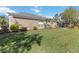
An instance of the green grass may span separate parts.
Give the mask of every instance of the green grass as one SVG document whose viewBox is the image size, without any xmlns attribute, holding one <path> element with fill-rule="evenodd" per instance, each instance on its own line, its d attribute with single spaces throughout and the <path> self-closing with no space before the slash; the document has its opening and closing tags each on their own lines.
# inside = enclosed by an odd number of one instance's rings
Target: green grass
<svg viewBox="0 0 79 59">
<path fill-rule="evenodd" d="M 79 52 L 79 29 L 54 29 L 48 30 L 50 29 L 46 30 L 35 30 L 24 32 L 18 32 L 12 33 L 0 34 L 0 52 L 25 52 L 34 53 L 32 52 L 37 53 L 60 53 L 58 52 L 63 53 L 68 52 L 66 53 L 71 52 L 75 52 L 73 53 L 78 52 Z M 33 34 L 35 34 L 38 33 L 42 36 L 43 36 L 41 41 L 41 45 L 40 46 L 34 42 L 37 42 L 35 41 L 40 39 L 37 39 L 37 37 Z M 30 48 L 30 47 L 29 47 L 26 46 L 27 40 L 31 43 L 28 43 L 32 46 L 31 47 L 32 48 L 28 51 L 27 52 L 27 48 Z M 40 37 L 39 34 L 38 37 Z M 29 41 L 30 39 L 31 41 L 32 42 Z"/>
<path fill-rule="evenodd" d="M 28 34 L 40 33 L 43 37 L 42 39 L 41 46 L 39 46 L 35 44 L 33 45 L 31 50 L 28 52 L 36 52 L 34 53 L 38 52 L 36 53 L 41 52 L 39 53 L 45 52 L 43 53 L 47 52 L 46 53 L 58 52 L 62 52 L 60 53 L 65 52 L 79 52 L 79 29 L 53 29 L 51 30 L 40 30 L 28 31 Z"/>
</svg>

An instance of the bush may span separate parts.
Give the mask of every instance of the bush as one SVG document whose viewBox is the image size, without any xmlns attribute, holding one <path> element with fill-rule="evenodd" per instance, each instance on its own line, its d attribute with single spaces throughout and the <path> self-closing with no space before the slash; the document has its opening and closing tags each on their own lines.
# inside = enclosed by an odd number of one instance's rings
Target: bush
<svg viewBox="0 0 79 59">
<path fill-rule="evenodd" d="M 22 31 L 27 31 L 27 28 L 25 27 L 23 27 L 19 30 Z"/>
<path fill-rule="evenodd" d="M 1 26 L 2 30 L 1 28 L 0 33 L 5 33 L 9 32 L 9 30 L 7 26 L 5 25 L 6 26 Z"/>
<path fill-rule="evenodd" d="M 17 24 L 13 24 L 13 26 L 12 24 L 10 28 L 12 32 L 16 32 L 19 31 L 19 25 Z"/>
<path fill-rule="evenodd" d="M 34 25 L 33 30 L 37 30 L 37 27 L 35 26 Z"/>
<path fill-rule="evenodd" d="M 2 26 L 2 30 L 6 32 L 7 30 L 8 32 L 8 27 L 6 26 Z"/>
</svg>

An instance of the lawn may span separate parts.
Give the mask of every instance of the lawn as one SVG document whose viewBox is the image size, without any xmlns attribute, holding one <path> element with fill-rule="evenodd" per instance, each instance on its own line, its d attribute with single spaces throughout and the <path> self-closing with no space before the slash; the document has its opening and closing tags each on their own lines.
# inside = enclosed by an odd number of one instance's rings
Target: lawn
<svg viewBox="0 0 79 59">
<path fill-rule="evenodd" d="M 79 29 L 55 29 L 51 30 L 41 30 L 31 31 L 27 32 L 31 34 L 35 33 L 39 33 L 43 36 L 41 44 L 41 46 L 37 46 L 36 44 L 32 46 L 32 49 L 28 52 L 36 52 L 34 53 L 38 52 L 36 53 L 40 52 L 44 53 L 47 52 L 45 53 L 59 52 L 63 53 L 64 52 L 79 52 Z"/>
<path fill-rule="evenodd" d="M 17 34 L 18 33 L 14 33 L 9 35 L 7 34 L 8 35 L 4 34 L 6 35 L 0 34 L 0 43 L 1 41 L 0 46 L 0 53 L 1 51 L 6 52 L 6 51 L 9 52 L 18 52 L 18 50 L 22 50 L 20 49 L 25 48 L 21 51 L 26 52 L 27 52 L 26 50 L 27 47 L 23 45 L 25 45 L 23 42 L 27 41 L 23 38 L 28 35 L 33 35 L 34 34 L 39 33 L 42 37 L 40 45 L 36 44 L 37 43 L 33 44 L 35 42 L 31 43 L 32 45 L 31 49 L 28 51 L 30 53 L 34 53 L 32 52 L 37 53 L 57 53 L 61 52 L 59 53 L 72 52 L 79 52 L 79 29 L 52 29 L 50 30 L 35 30 L 24 32 L 26 34 L 16 35 L 13 36 L 13 34 Z M 32 41 L 36 39 L 32 36 L 31 36 L 32 38 L 31 37 Z M 18 42 L 20 44 L 18 48 Z M 2 46 L 3 49 L 1 49 L 1 44 Z M 5 37 L 7 39 L 4 39 L 4 35 Z M 14 50 L 15 48 L 16 50 L 17 51 Z"/>
</svg>

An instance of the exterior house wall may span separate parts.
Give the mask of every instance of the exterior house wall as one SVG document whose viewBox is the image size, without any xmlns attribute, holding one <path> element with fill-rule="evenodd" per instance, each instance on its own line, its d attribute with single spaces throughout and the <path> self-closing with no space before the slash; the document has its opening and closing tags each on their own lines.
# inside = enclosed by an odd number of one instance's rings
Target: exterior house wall
<svg viewBox="0 0 79 59">
<path fill-rule="evenodd" d="M 34 26 L 38 28 L 39 29 L 44 29 L 44 27 L 43 23 L 41 27 L 40 26 L 41 24 L 38 24 L 41 22 L 37 20 L 26 19 L 16 18 L 10 18 L 10 25 L 17 23 L 18 23 L 20 26 L 25 27 L 29 30 L 32 30 Z"/>
</svg>

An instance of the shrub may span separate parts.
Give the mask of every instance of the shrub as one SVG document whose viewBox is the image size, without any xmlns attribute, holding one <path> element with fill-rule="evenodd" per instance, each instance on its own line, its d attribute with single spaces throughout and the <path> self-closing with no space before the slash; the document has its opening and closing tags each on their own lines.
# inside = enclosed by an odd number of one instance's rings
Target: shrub
<svg viewBox="0 0 79 59">
<path fill-rule="evenodd" d="M 2 30 L 4 31 L 8 31 L 8 27 L 6 26 L 2 26 Z"/>
<path fill-rule="evenodd" d="M 9 32 L 8 28 L 5 24 L 5 26 L 1 26 L 2 30 L 1 28 L 0 33 L 4 33 Z"/>
<path fill-rule="evenodd" d="M 35 26 L 34 25 L 33 30 L 37 30 L 38 28 Z"/>
<path fill-rule="evenodd" d="M 13 26 L 12 24 L 10 28 L 12 32 L 16 32 L 19 31 L 19 25 L 17 24 L 13 24 Z"/>
<path fill-rule="evenodd" d="M 22 31 L 27 31 L 27 28 L 25 27 L 23 27 L 19 30 Z"/>
</svg>

